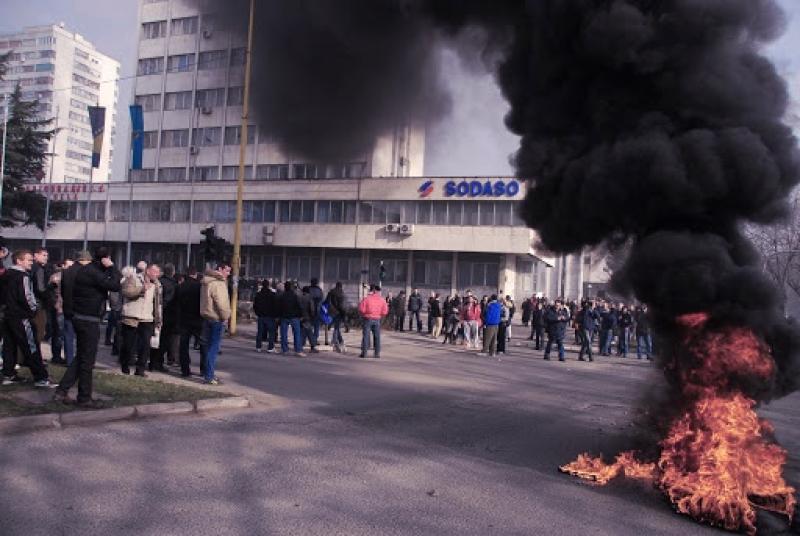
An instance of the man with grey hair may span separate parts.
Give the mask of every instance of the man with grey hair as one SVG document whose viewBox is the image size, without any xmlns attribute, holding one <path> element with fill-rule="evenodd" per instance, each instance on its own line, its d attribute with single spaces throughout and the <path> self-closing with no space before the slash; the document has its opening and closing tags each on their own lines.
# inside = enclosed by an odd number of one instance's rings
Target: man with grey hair
<svg viewBox="0 0 800 536">
<path fill-rule="evenodd" d="M 142 272 L 130 275 L 123 280 L 121 286 L 123 301 L 121 324 L 122 343 L 120 347 L 120 358 L 121 372 L 129 375 L 133 352 L 136 351 L 135 375 L 144 377 L 150 350 L 150 342 L 155 330 L 161 328 L 162 302 L 162 289 L 159 279 L 161 271 L 158 265 L 151 264 Z"/>
</svg>

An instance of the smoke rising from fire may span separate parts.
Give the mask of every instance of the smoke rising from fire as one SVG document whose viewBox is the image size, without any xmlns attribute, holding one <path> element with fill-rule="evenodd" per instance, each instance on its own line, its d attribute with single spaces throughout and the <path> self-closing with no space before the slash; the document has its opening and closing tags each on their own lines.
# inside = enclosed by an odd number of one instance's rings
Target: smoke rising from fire
<svg viewBox="0 0 800 536">
<path fill-rule="evenodd" d="M 473 61 L 478 58 L 496 70 L 498 84 L 511 107 L 505 124 L 522 139 L 514 160 L 518 176 L 535 178 L 524 204 L 524 218 L 550 250 L 566 252 L 611 240 L 634 239 L 629 261 L 615 281 L 652 307 L 660 334 L 668 335 L 677 315 L 698 311 L 710 313 L 713 322 L 744 324 L 770 344 L 778 376 L 751 389 L 755 397 L 779 396 L 799 387 L 798 334 L 783 318 L 775 289 L 760 270 L 759 260 L 737 228 L 743 221 L 774 222 L 787 211 L 787 194 L 800 180 L 800 161 L 795 139 L 783 120 L 788 101 L 786 85 L 760 48 L 780 35 L 786 21 L 774 0 L 509 0 L 504 2 L 437 0 L 350 0 L 338 2 L 276 0 L 257 2 L 253 103 L 260 126 L 290 152 L 312 157 L 345 158 L 370 151 L 374 138 L 406 120 L 431 122 L 448 110 L 448 96 L 437 77 L 435 57 L 438 47 L 451 46 Z M 228 28 L 243 32 L 247 0 L 236 0 L 219 10 Z M 480 27 L 487 38 L 477 46 L 465 46 L 463 29 Z M 223 3 L 206 0 L 204 9 L 222 8 Z M 662 345 L 668 359 L 681 358 Z"/>
</svg>

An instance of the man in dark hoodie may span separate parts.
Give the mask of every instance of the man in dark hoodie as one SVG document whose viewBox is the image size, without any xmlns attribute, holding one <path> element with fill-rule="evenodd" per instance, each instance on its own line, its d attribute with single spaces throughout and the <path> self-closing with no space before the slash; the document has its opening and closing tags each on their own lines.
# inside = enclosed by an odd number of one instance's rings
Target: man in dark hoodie
<svg viewBox="0 0 800 536">
<path fill-rule="evenodd" d="M 274 289 L 271 281 L 267 279 L 262 284 L 261 288 L 255 297 L 253 305 L 254 311 L 257 317 L 257 322 L 256 351 L 261 353 L 263 340 L 267 339 L 267 353 L 274 353 L 275 345 L 277 338 L 277 329 L 279 313 L 278 306 L 278 298 L 276 290 Z"/>
<path fill-rule="evenodd" d="M 2 385 L 11 385 L 22 381 L 16 374 L 17 355 L 18 351 L 22 354 L 24 364 L 30 368 L 36 387 L 47 388 L 56 387 L 49 380 L 47 370 L 43 363 L 33 319 L 38 309 L 30 274 L 34 260 L 32 253 L 27 250 L 19 250 L 13 254 L 13 265 L 5 274 L 5 289 L 4 296 L 0 296 L 5 302 L 5 318 L 4 323 L 5 331 Z"/>
<path fill-rule="evenodd" d="M 298 297 L 295 291 L 294 283 L 288 280 L 284 285 L 284 291 L 278 298 L 278 308 L 281 320 L 280 324 L 281 352 L 285 355 L 288 351 L 288 329 L 291 324 L 295 354 L 299 357 L 305 357 L 303 350 L 303 338 L 301 324 L 302 313 Z"/>
<path fill-rule="evenodd" d="M 203 338 L 203 319 L 200 313 L 201 285 L 196 268 L 189 268 L 185 280 L 176 288 L 177 314 L 177 329 L 180 337 L 179 346 L 179 359 L 182 376 L 187 377 L 191 375 L 191 359 L 189 351 L 189 343 L 192 336 L 196 341 L 200 341 L 200 367 L 201 375 L 205 373 L 206 358 L 206 345 Z"/>
<path fill-rule="evenodd" d="M 95 408 L 99 406 L 98 402 L 92 399 L 92 378 L 96 357 L 100 332 L 100 325 L 105 314 L 108 293 L 120 290 L 121 275 L 114 265 L 106 248 L 100 247 L 95 251 L 92 262 L 85 264 L 78 263 L 74 278 L 65 278 L 62 284 L 62 294 L 69 297 L 69 313 L 76 336 L 76 350 L 75 357 L 62 378 L 54 397 L 55 399 L 66 403 L 69 389 L 78 381 L 77 405 L 88 408 Z"/>
</svg>

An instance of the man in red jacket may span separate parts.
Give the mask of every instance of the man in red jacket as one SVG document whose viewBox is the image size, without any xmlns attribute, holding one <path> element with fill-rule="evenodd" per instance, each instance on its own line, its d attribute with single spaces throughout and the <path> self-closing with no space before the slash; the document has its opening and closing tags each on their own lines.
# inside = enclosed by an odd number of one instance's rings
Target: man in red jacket
<svg viewBox="0 0 800 536">
<path fill-rule="evenodd" d="M 370 337 L 370 332 L 372 332 L 374 343 L 374 358 L 380 358 L 380 329 L 381 319 L 388 314 L 388 307 L 386 302 L 380 294 L 380 287 L 371 284 L 370 293 L 359 303 L 359 311 L 363 318 L 363 325 L 362 348 L 359 358 L 366 358 L 369 349 Z"/>
</svg>

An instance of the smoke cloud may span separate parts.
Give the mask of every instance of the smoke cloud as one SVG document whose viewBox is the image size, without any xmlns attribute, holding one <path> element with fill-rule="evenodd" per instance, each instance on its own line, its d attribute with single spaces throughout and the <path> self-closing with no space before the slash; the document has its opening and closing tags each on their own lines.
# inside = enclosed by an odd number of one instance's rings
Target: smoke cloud
<svg viewBox="0 0 800 536">
<path fill-rule="evenodd" d="M 442 45 L 454 48 L 469 61 L 481 61 L 496 71 L 497 82 L 510 106 L 505 125 L 521 139 L 514 160 L 517 176 L 534 179 L 524 204 L 524 218 L 552 251 L 567 252 L 607 242 L 634 241 L 629 260 L 615 281 L 652 307 L 660 335 L 670 337 L 677 314 L 708 311 L 716 322 L 745 324 L 770 343 L 779 373 L 773 383 L 752 388 L 762 398 L 781 395 L 798 388 L 798 331 L 784 320 L 775 289 L 760 270 L 759 260 L 738 229 L 742 222 L 772 223 L 788 213 L 787 195 L 800 180 L 800 158 L 794 136 L 783 121 L 788 102 L 787 86 L 760 50 L 784 31 L 784 16 L 774 0 L 514 0 L 504 2 L 437 0 L 349 0 L 345 1 L 275 0 L 257 3 L 257 40 L 254 50 L 254 103 L 260 126 L 288 150 L 310 156 L 344 158 L 369 151 L 376 136 L 407 120 L 434 121 L 447 112 L 449 99 L 436 68 L 436 52 Z M 486 38 L 477 45 L 463 40 L 464 30 L 479 27 Z M 225 2 L 225 13 L 246 13 L 246 1 Z M 667 343 L 661 345 L 666 359 L 681 359 Z"/>
</svg>

